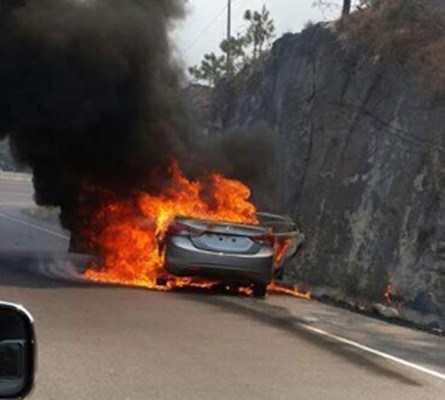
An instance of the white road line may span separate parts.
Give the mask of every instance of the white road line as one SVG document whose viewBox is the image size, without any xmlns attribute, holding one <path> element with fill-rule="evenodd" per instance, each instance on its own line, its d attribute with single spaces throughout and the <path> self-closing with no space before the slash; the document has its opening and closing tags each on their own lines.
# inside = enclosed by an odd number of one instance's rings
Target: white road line
<svg viewBox="0 0 445 400">
<path fill-rule="evenodd" d="M 29 223 L 17 218 L 9 216 L 1 212 L 0 213 L 0 217 L 2 217 L 6 219 L 35 229 L 46 233 L 60 238 L 66 240 L 70 240 L 69 236 L 60 233 L 31 223 Z"/>
<path fill-rule="evenodd" d="M 9 196 L 13 196 L 30 197 L 30 194 L 32 197 L 33 192 L 29 191 L 30 192 L 21 191 L 23 192 L 17 191 L 16 192 L 10 191 L 3 191 L 2 189 L 1 195 L 4 197 Z"/>
<path fill-rule="evenodd" d="M 11 181 L 28 182 L 32 182 L 32 175 L 24 173 L 17 173 L 0 171 L 0 180 Z"/>
<path fill-rule="evenodd" d="M 372 348 L 365 345 L 360 344 L 354 341 L 335 335 L 318 328 L 309 325 L 303 324 L 299 325 L 308 331 L 317 334 L 321 336 L 327 337 L 338 342 L 343 343 L 350 346 L 383 358 L 390 361 L 418 371 L 429 375 L 442 380 L 445 381 L 445 374 L 436 371 L 420 365 Z"/>
<path fill-rule="evenodd" d="M 305 324 L 300 324 L 300 326 L 309 331 L 336 341 L 350 346 L 380 357 L 393 362 L 415 370 L 445 381 L 445 374 L 439 372 L 417 364 L 403 359 L 361 344 L 356 342 L 330 333 L 321 329 Z M 13 221 L 18 223 L 44 232 L 63 239 L 69 240 L 68 236 L 24 221 L 0 212 L 0 217 Z"/>
<path fill-rule="evenodd" d="M 29 200 L 30 201 L 19 201 L 21 202 L 13 201 L 0 201 L 0 206 L 9 206 L 13 205 L 28 206 L 35 206 L 35 204 L 33 201 Z"/>
</svg>

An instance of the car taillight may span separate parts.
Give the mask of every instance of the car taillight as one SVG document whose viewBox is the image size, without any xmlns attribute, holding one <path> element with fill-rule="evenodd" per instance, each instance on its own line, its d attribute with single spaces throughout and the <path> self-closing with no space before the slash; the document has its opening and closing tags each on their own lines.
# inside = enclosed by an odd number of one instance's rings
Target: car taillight
<svg viewBox="0 0 445 400">
<path fill-rule="evenodd" d="M 267 235 L 262 235 L 258 236 L 255 236 L 251 238 L 257 243 L 261 245 L 268 245 L 273 246 L 275 242 L 275 238 L 273 236 Z"/>
<path fill-rule="evenodd" d="M 188 236 L 195 237 L 200 236 L 202 232 L 178 221 L 174 221 L 169 225 L 168 229 L 167 234 L 173 236 Z"/>
</svg>

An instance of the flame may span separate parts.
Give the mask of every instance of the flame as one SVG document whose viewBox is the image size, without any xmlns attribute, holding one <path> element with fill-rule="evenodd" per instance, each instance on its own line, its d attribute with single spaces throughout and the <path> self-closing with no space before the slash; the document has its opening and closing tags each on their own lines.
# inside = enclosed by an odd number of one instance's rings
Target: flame
<svg viewBox="0 0 445 400">
<path fill-rule="evenodd" d="M 292 242 L 292 240 L 288 238 L 283 238 L 285 239 L 276 239 L 274 247 L 275 251 L 274 264 L 274 268 L 276 269 L 280 266 L 280 262 L 283 258 Z"/>
<path fill-rule="evenodd" d="M 181 278 L 169 276 L 164 269 L 165 252 L 162 248 L 161 243 L 172 220 L 178 216 L 236 223 L 258 224 L 255 207 L 249 200 L 251 193 L 249 189 L 239 181 L 227 179 L 217 174 L 211 174 L 202 181 L 190 181 L 180 169 L 176 162 L 169 168 L 170 182 L 159 194 L 138 193 L 134 199 L 112 202 L 103 207 L 96 215 L 92 225 L 105 227 L 97 234 L 89 232 L 87 234 L 93 246 L 102 250 L 101 268 L 91 268 L 85 272 L 85 276 L 93 281 L 163 290 L 170 290 L 174 288 L 189 287 L 211 288 L 215 283 L 196 278 Z M 165 280 L 165 285 L 157 284 L 160 279 Z"/>
<path fill-rule="evenodd" d="M 385 291 L 384 296 L 388 305 L 392 305 L 392 299 L 394 287 L 392 283 L 388 283 L 388 285 Z"/>
<path fill-rule="evenodd" d="M 313 297 L 312 296 L 311 292 L 307 292 L 299 290 L 297 287 L 289 288 L 277 285 L 276 283 L 273 283 L 268 286 L 268 292 L 271 293 L 285 294 L 291 296 L 309 300 Z"/>
<path fill-rule="evenodd" d="M 218 174 L 211 174 L 201 181 L 193 181 L 187 178 L 177 163 L 173 163 L 169 170 L 170 181 L 168 185 L 164 185 L 162 192 L 157 194 L 141 192 L 129 199 L 109 202 L 96 213 L 91 223 L 94 227 L 101 226 L 98 233 L 91 231 L 85 232 L 92 246 L 101 249 L 101 263 L 85 271 L 84 276 L 93 281 L 135 287 L 141 287 L 163 291 L 186 287 L 193 288 L 210 289 L 219 283 L 199 278 L 191 277 L 186 278 L 170 276 L 164 268 L 165 254 L 162 243 L 170 223 L 178 216 L 235 223 L 259 224 L 256 214 L 257 209 L 249 200 L 251 193 L 248 187 L 238 181 L 225 178 Z M 310 294 L 300 292 L 296 289 L 288 289 L 272 284 L 267 289 L 272 293 L 282 293 L 310 300 Z M 276 256 L 274 262 L 278 264 L 290 244 L 290 240 L 277 240 L 275 246 Z M 236 292 L 249 296 L 253 294 L 252 287 L 239 287 Z"/>
</svg>

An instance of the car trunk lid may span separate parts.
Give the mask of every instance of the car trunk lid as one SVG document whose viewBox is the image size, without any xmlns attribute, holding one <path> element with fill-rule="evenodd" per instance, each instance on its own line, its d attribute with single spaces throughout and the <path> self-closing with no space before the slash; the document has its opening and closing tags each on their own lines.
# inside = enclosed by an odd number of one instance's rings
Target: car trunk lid
<svg viewBox="0 0 445 400">
<path fill-rule="evenodd" d="M 223 252 L 241 254 L 254 254 L 260 250 L 261 244 L 254 239 L 261 238 L 269 233 L 266 229 L 258 226 L 201 220 L 182 218 L 176 219 L 180 224 L 188 227 L 192 232 L 199 232 L 199 235 L 190 235 L 190 239 L 194 246 L 202 250 L 218 252 Z"/>
</svg>

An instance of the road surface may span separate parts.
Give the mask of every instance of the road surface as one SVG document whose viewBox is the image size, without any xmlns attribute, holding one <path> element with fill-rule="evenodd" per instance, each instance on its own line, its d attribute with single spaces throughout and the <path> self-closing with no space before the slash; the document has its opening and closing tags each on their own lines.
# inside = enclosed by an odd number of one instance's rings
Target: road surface
<svg viewBox="0 0 445 400">
<path fill-rule="evenodd" d="M 161 293 L 144 290 L 93 286 L 77 281 L 72 259 L 66 252 L 68 235 L 58 225 L 54 213 L 36 210 L 32 201 L 32 188 L 30 182 L 0 175 L 0 299 L 22 303 L 36 317 L 39 348 L 39 368 L 36 388 L 31 399 L 44 400 L 137 400 L 154 399 L 212 400 L 243 399 L 285 400 L 307 399 L 354 400 L 361 399 L 424 400 L 445 398 L 445 343 L 443 339 L 413 330 L 395 326 L 314 302 L 272 295 L 265 301 L 235 296 L 197 293 Z"/>
</svg>

